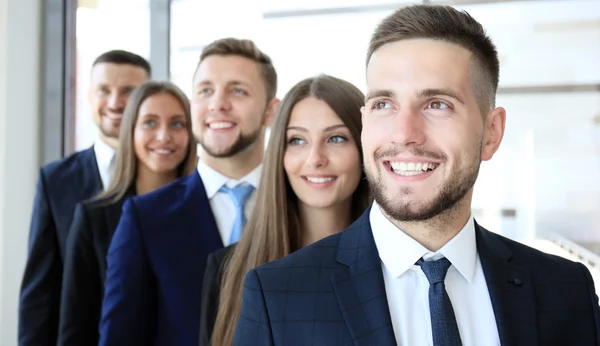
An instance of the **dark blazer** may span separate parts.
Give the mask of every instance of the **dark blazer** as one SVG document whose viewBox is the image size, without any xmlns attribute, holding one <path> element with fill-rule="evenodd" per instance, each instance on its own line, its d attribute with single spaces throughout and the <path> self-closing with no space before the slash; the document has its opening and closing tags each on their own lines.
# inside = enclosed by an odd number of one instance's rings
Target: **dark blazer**
<svg viewBox="0 0 600 346">
<path fill-rule="evenodd" d="M 191 175 L 183 178 L 150 193 L 134 197 L 125 202 L 122 216 L 109 248 L 107 259 L 108 264 L 100 328 L 100 346 L 155 345 L 198 346 L 202 283 L 208 255 L 223 246 L 202 181 L 197 172 Z"/>
<path fill-rule="evenodd" d="M 249 272 L 245 278 L 242 309 L 236 331 L 234 346 L 249 345 L 322 345 L 389 346 L 396 345 L 387 299 L 380 260 L 369 222 L 370 209 L 344 232 L 328 237 L 277 261 L 269 263 Z M 543 253 L 488 231 L 476 224 L 477 248 L 486 280 L 502 345 L 537 346 L 600 345 L 600 312 L 592 278 L 584 265 Z"/>
<path fill-rule="evenodd" d="M 19 346 L 31 345 L 35 346 L 56 345 L 57 339 L 62 276 L 66 241 L 76 204 L 93 196 L 101 191 L 102 185 L 93 148 L 89 148 L 44 166 L 40 171 L 30 227 L 28 256 L 21 288 L 19 310 Z"/>
<path fill-rule="evenodd" d="M 228 259 L 232 255 L 235 248 L 235 244 L 229 246 L 208 255 L 206 271 L 204 276 L 202 292 L 202 305 L 200 319 L 200 346 L 210 346 L 210 342 L 215 324 L 219 306 L 221 286 L 223 276 Z"/>
<path fill-rule="evenodd" d="M 106 271 L 106 257 L 111 240 L 119 222 L 124 201 L 136 194 L 133 189 L 116 202 L 108 204 L 105 199 L 96 201 L 82 203 L 77 205 L 67 241 L 62 288 L 58 345 L 65 346 L 97 345 L 99 338 L 98 326 L 100 321 Z"/>
</svg>

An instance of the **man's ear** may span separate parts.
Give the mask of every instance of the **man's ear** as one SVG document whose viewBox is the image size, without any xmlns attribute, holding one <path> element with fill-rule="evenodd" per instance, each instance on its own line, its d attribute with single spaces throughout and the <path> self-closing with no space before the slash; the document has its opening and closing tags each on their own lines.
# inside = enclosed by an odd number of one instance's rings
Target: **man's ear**
<svg viewBox="0 0 600 346">
<path fill-rule="evenodd" d="M 505 109 L 501 107 L 497 107 L 488 114 L 485 120 L 484 137 L 484 142 L 482 147 L 481 158 L 482 161 L 490 160 L 498 149 L 502 141 L 505 129 L 506 115 Z"/>
<path fill-rule="evenodd" d="M 280 100 L 276 97 L 274 97 L 269 103 L 266 110 L 266 114 L 264 124 L 265 127 L 270 127 L 274 119 L 280 103 Z"/>
</svg>

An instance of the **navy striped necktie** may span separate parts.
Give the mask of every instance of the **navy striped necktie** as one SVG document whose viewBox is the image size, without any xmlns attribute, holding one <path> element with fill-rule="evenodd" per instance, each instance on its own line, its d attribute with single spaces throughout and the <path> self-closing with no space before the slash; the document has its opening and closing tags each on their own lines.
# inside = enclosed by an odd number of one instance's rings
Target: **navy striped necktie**
<svg viewBox="0 0 600 346">
<path fill-rule="evenodd" d="M 445 287 L 445 279 L 448 269 L 451 264 L 449 260 L 444 258 L 434 261 L 425 261 L 421 258 L 416 264 L 419 265 L 430 283 L 429 292 L 429 303 L 434 346 L 460 346 L 462 345 L 456 319 L 453 308 Z"/>
</svg>

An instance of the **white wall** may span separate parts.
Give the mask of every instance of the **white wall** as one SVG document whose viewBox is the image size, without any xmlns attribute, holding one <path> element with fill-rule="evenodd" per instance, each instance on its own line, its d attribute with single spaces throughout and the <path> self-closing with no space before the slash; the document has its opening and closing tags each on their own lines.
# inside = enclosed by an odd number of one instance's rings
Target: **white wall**
<svg viewBox="0 0 600 346">
<path fill-rule="evenodd" d="M 37 0 L 0 0 L 0 346 L 17 346 L 17 317 L 19 292 L 26 256 L 28 232 L 32 203 L 35 191 L 36 174 L 39 163 L 39 143 L 38 129 L 40 116 L 39 106 L 40 70 L 40 26 L 41 2 Z"/>
</svg>

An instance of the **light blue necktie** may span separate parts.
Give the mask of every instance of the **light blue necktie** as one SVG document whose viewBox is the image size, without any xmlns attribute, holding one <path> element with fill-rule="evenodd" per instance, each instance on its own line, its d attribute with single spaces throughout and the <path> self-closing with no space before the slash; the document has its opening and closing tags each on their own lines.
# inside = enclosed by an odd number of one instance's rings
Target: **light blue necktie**
<svg viewBox="0 0 600 346">
<path fill-rule="evenodd" d="M 428 280 L 430 284 L 429 291 L 429 303 L 434 346 L 461 346 L 461 341 L 458 327 L 453 308 L 449 297 L 445 288 L 445 279 L 447 271 L 451 264 L 449 260 L 444 258 L 434 261 L 424 261 L 421 258 L 416 264 L 420 266 Z"/>
<path fill-rule="evenodd" d="M 234 205 L 235 209 L 236 215 L 228 245 L 238 242 L 241 237 L 243 231 L 246 224 L 246 219 L 244 211 L 244 207 L 246 202 L 251 195 L 254 189 L 253 185 L 246 184 L 242 184 L 244 185 L 239 185 L 233 188 L 230 188 L 225 185 L 220 188 L 219 192 L 227 193 L 230 197 Z"/>
</svg>

